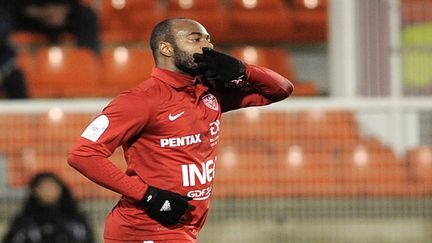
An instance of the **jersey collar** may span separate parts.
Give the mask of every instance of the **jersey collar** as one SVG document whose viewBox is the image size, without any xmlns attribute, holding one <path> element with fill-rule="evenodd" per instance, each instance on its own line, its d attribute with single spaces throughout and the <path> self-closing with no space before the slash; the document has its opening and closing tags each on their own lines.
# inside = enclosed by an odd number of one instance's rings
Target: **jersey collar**
<svg viewBox="0 0 432 243">
<path fill-rule="evenodd" d="M 180 89 L 185 87 L 192 86 L 196 84 L 197 78 L 176 72 L 175 72 L 168 70 L 155 67 L 154 67 L 152 71 L 152 72 L 151 76 L 162 81 L 163 82 L 177 89 Z"/>
</svg>

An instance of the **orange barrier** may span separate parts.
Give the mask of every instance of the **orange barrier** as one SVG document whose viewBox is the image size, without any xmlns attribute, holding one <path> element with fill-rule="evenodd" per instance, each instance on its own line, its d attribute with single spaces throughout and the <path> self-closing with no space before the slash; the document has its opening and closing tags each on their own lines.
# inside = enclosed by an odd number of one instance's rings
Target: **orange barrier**
<svg viewBox="0 0 432 243">
<path fill-rule="evenodd" d="M 216 162 L 215 197 L 274 197 L 367 196 L 423 196 L 432 194 L 432 149 L 428 147 L 415 148 L 409 151 L 406 158 L 400 158 L 391 150 L 378 140 L 364 137 L 358 131 L 355 115 L 346 111 L 328 111 L 318 117 L 311 118 L 309 112 L 285 112 L 268 111 L 257 114 L 244 112 L 226 114 L 222 124 L 222 131 L 220 143 L 220 153 Z M 80 134 L 95 115 L 76 113 L 58 114 L 54 111 L 46 114 L 22 115 L 2 115 L 0 122 L 0 152 L 6 157 L 9 187 L 24 187 L 31 175 L 39 171 L 48 170 L 61 174 L 74 188 L 74 192 L 81 198 L 111 198 L 119 196 L 101 188 L 68 166 L 66 162 L 67 153 L 75 143 Z M 113 155 L 112 159 L 123 170 L 126 165 L 120 150 Z M 332 126 L 332 131 L 326 131 Z M 349 133 L 344 133 L 349 128 Z"/>
</svg>

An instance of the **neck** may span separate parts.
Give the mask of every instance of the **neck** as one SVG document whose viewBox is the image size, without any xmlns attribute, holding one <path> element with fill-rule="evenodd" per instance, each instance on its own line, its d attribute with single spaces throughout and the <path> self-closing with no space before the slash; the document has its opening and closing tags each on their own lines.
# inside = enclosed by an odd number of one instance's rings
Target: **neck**
<svg viewBox="0 0 432 243">
<path fill-rule="evenodd" d="M 194 76 L 190 74 L 183 71 L 179 69 L 174 65 L 169 65 L 157 64 L 156 67 L 162 69 L 167 70 L 178 73 L 188 76 L 192 76 L 190 77 Z"/>
</svg>

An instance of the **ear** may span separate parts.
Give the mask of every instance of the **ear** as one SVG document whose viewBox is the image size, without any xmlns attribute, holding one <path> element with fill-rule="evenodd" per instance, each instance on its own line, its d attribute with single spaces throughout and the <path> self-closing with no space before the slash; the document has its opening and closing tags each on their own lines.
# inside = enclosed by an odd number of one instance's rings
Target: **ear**
<svg viewBox="0 0 432 243">
<path fill-rule="evenodd" d="M 163 56 L 170 57 L 173 55 L 173 50 L 174 50 L 171 44 L 167 42 L 164 41 L 160 41 L 159 44 L 159 51 Z"/>
</svg>

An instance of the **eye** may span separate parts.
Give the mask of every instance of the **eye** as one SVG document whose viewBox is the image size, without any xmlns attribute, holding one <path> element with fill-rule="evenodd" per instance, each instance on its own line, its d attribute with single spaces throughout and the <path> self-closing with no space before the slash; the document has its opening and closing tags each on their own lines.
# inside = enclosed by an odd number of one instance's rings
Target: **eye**
<svg viewBox="0 0 432 243">
<path fill-rule="evenodd" d="M 202 39 L 199 37 L 190 37 L 189 40 L 193 42 L 198 42 Z"/>
</svg>

